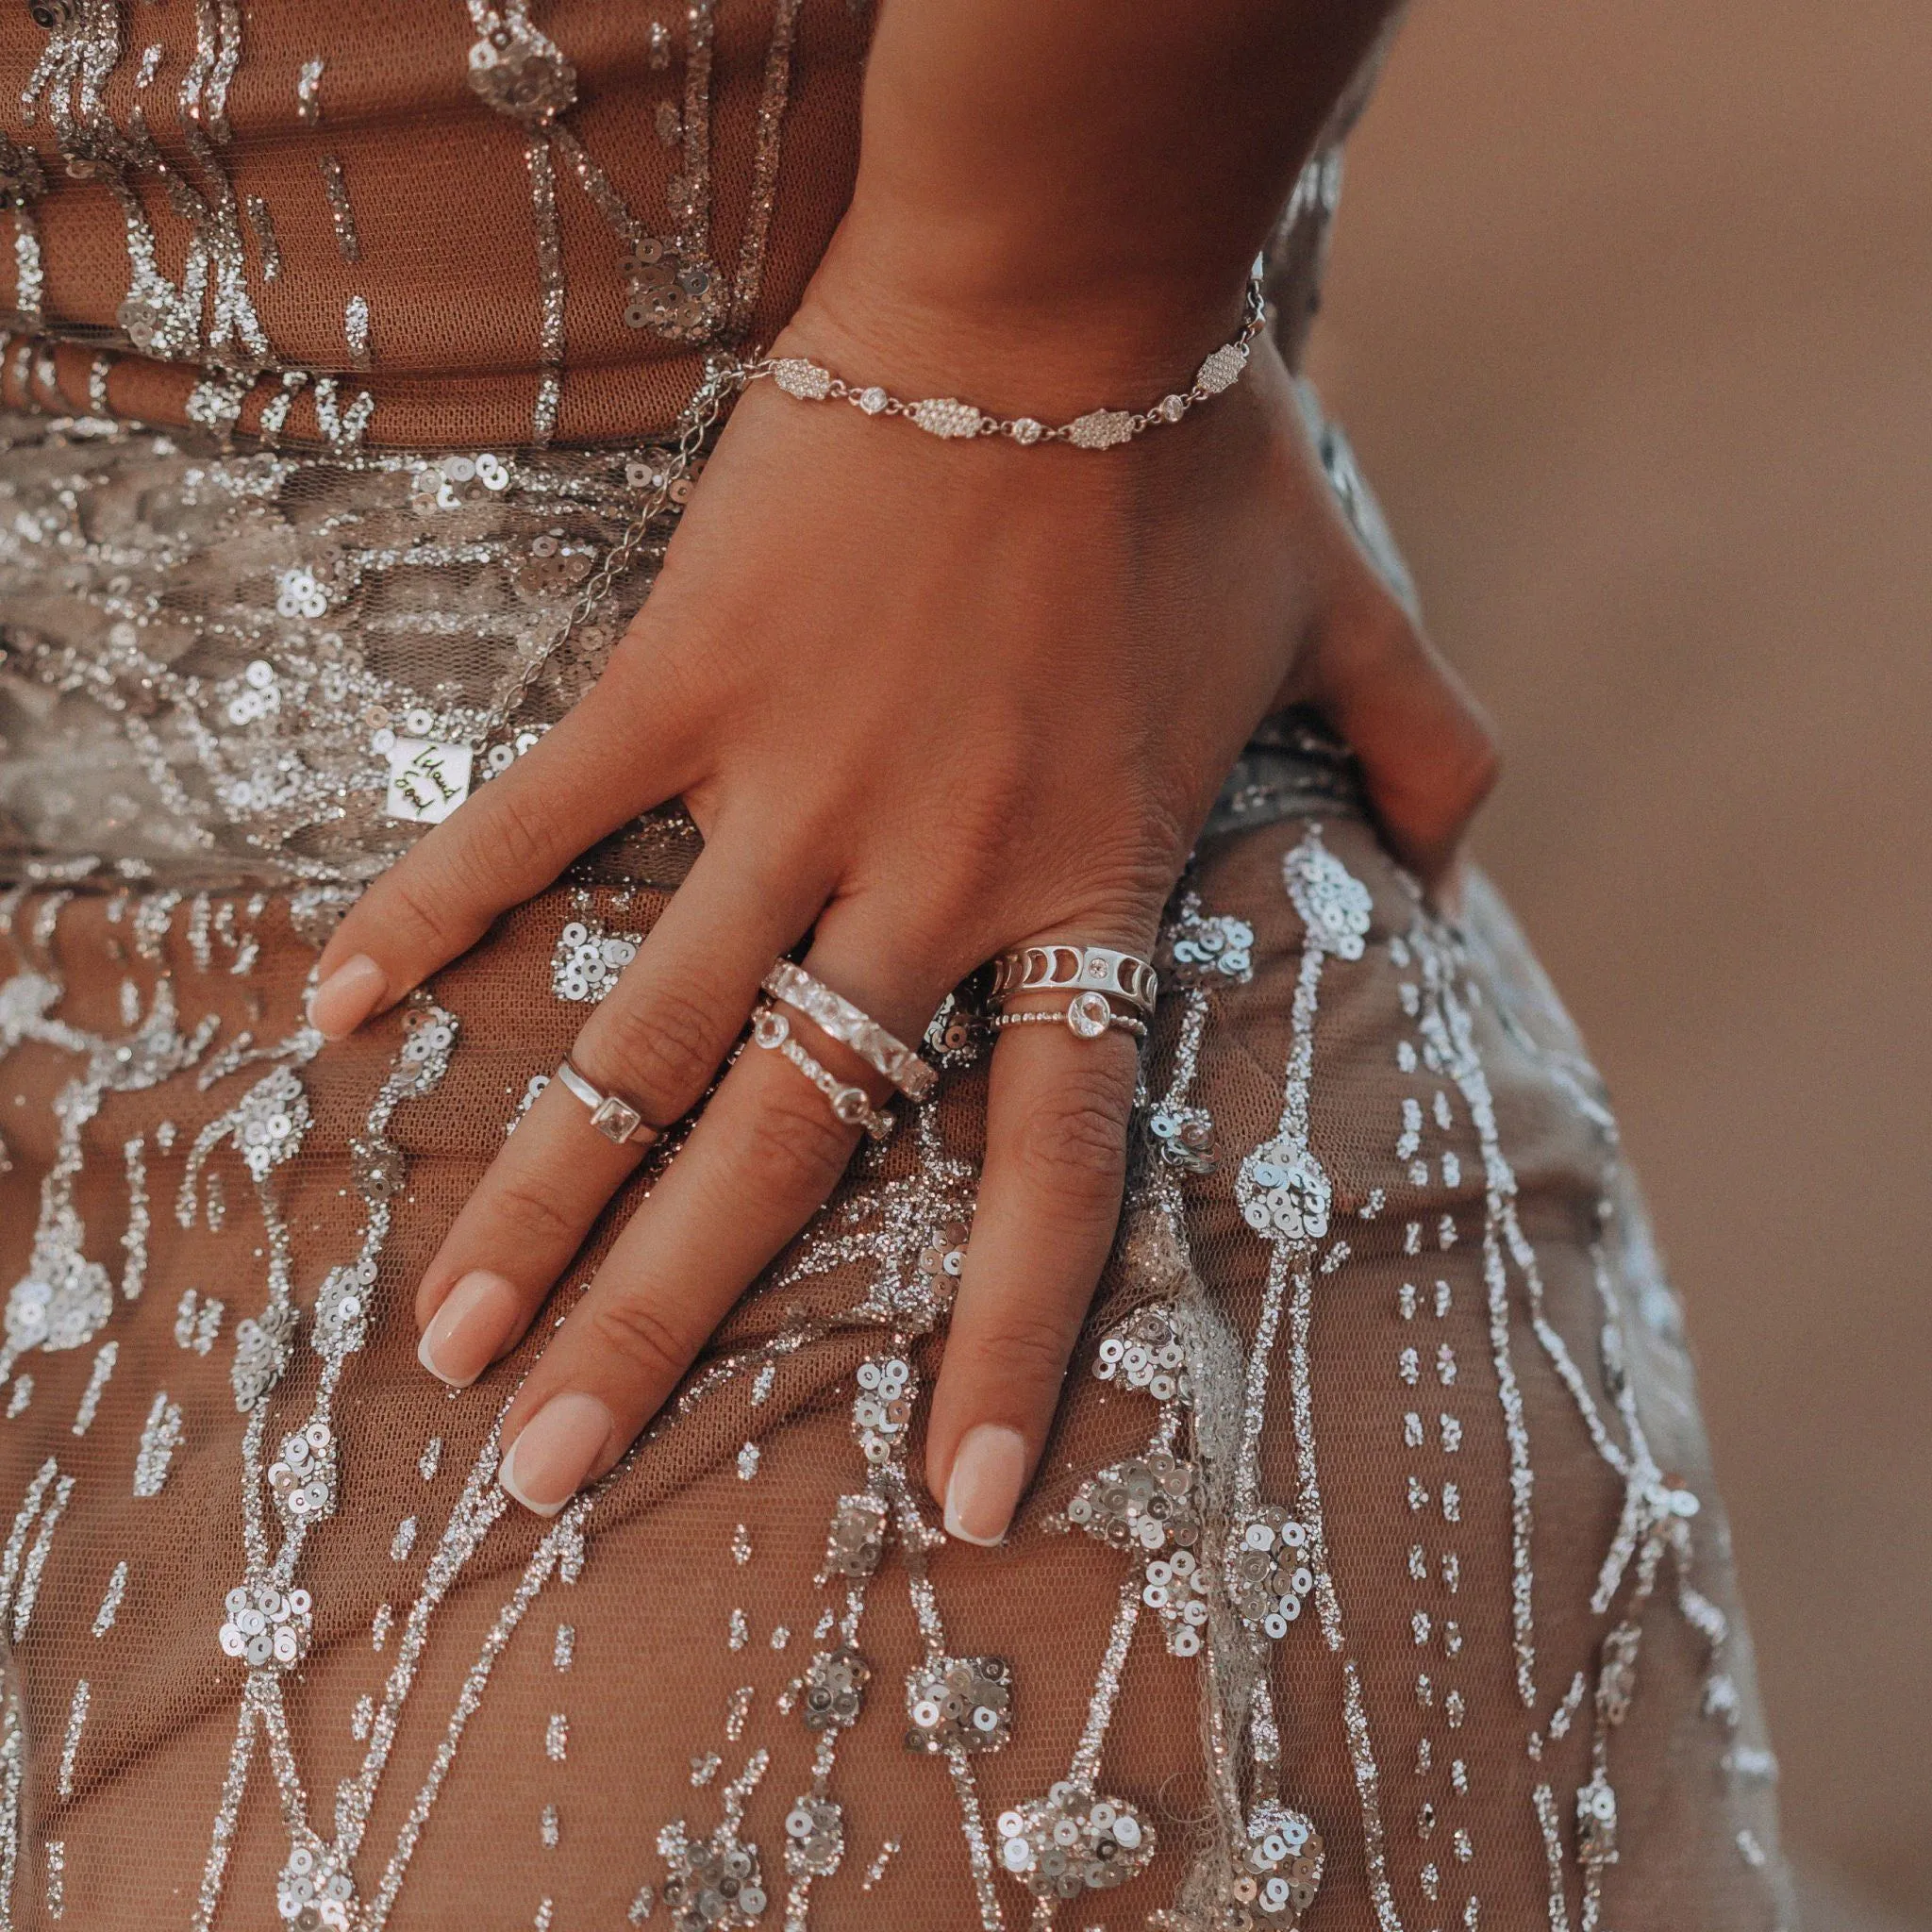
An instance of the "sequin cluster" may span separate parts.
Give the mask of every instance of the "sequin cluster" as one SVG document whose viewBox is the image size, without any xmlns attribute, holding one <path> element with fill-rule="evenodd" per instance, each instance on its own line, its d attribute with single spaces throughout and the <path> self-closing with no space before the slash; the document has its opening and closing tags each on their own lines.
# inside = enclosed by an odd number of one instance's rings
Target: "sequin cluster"
<svg viewBox="0 0 1932 1932">
<path fill-rule="evenodd" d="M 1052 1787 L 1046 1797 L 1002 1813 L 998 1820 L 1001 1865 L 1041 1899 L 1075 1899 L 1090 1891 L 1111 1890 L 1138 1874 L 1152 1859 L 1158 1844 L 1155 1831 L 1134 1807 L 1123 1801 L 1093 1797 L 1065 1780 Z"/>
<path fill-rule="evenodd" d="M 243 1661 L 252 1669 L 291 1669 L 306 1655 L 312 1629 L 312 1600 L 305 1589 L 283 1591 L 265 1582 L 233 1588 L 225 1599 L 228 1616 L 217 1634 L 222 1653 Z"/>
<path fill-rule="evenodd" d="M 937 1753 L 955 1748 L 970 1752 L 995 1751 L 1009 1741 L 1011 1695 L 1008 1665 L 997 1657 L 939 1657 L 914 1669 L 906 1682 L 906 1709 L 910 1722 L 905 1740 L 909 1750 Z"/>
<path fill-rule="evenodd" d="M 624 970 L 636 956 L 642 938 L 641 934 L 608 931 L 599 923 L 575 919 L 563 924 L 552 960 L 552 991 L 558 999 L 569 1002 L 596 1004 L 609 991 Z"/>
</svg>

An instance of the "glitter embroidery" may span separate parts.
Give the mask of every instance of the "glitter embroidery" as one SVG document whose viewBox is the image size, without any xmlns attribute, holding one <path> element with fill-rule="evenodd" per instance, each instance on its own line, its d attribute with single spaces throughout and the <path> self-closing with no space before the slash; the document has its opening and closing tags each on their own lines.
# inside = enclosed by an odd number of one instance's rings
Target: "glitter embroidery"
<svg viewBox="0 0 1932 1932">
<path fill-rule="evenodd" d="M 1281 877 L 1340 910 L 1305 921 L 1300 955 L 1179 894 L 1160 942 L 1178 961 L 1148 1055 L 1142 1109 L 1205 1116 L 1205 1134 L 1141 1137 L 1108 1300 L 1084 1341 L 1073 1402 L 1108 1420 L 1108 1449 L 1078 1468 L 1051 1457 L 1013 1545 L 1107 1565 L 1119 1592 L 1082 1611 L 1072 1738 L 1045 1729 L 1067 1689 L 945 1598 L 951 1563 L 919 1476 L 923 1357 L 959 1278 L 973 1172 L 924 1123 L 848 1186 L 760 1290 L 775 1321 L 710 1356 L 660 1426 L 703 1411 L 724 1510 L 687 1558 L 736 1588 L 690 1622 L 689 1641 L 725 1669 L 697 1737 L 662 1740 L 691 1790 L 649 1872 L 622 1874 L 633 1917 L 694 1924 L 829 1925 L 831 1877 L 857 1892 L 924 1879 L 914 1835 L 850 1776 L 848 1733 L 882 1729 L 907 1790 L 952 1809 L 980 1924 L 1148 1920 L 1162 1932 L 1301 1927 L 1337 1848 L 1361 1846 L 1377 1925 L 1475 1924 L 1491 1860 L 1547 1862 L 1571 1932 L 1606 1932 L 1607 1884 L 1642 1844 L 1622 1757 L 1648 1618 L 1678 1615 L 1696 1641 L 1713 1765 L 1726 1790 L 1763 1787 L 1770 1759 L 1745 1733 L 1750 1687 L 1725 1615 L 1693 1582 L 1699 1496 L 1661 1466 L 1638 1409 L 1651 1333 L 1623 1331 L 1667 1294 L 1634 1271 L 1611 1211 L 1591 1254 L 1603 1317 L 1582 1326 L 1516 1213 L 1471 958 L 1418 908 L 1404 938 L 1417 1061 L 1359 1155 L 1329 1129 L 1339 1057 L 1367 1035 L 1385 1081 L 1396 1079 L 1371 1002 L 1400 1011 L 1379 946 L 1337 870 L 1291 853 Z M 653 1446 L 541 1529 L 504 1501 L 487 1396 L 433 1392 L 373 1463 L 355 1424 L 359 1354 L 406 1312 L 392 1298 L 420 1207 L 403 1147 L 425 1142 L 462 1030 L 428 994 L 372 1028 L 391 1056 L 341 1128 L 342 1085 L 306 1027 L 199 1033 L 137 961 L 191 960 L 242 998 L 278 942 L 246 894 L 129 891 L 112 924 L 129 959 L 107 985 L 120 1030 L 92 1037 L 64 1021 L 54 962 L 70 940 L 58 890 L 0 903 L 0 930 L 27 954 L 0 992 L 8 1035 L 67 1060 L 82 1087 L 171 1058 L 174 1088 L 79 1140 L 70 1180 L 163 1202 L 134 1275 L 160 1286 L 132 1300 L 123 1219 L 80 1225 L 78 1184 L 42 1195 L 39 1233 L 86 1262 L 104 1247 L 117 1265 L 50 1312 L 88 1337 L 34 1363 L 42 1387 L 0 1561 L 0 1622 L 34 1654 L 35 1621 L 79 1591 L 103 1643 L 175 1584 L 139 1542 L 105 1550 L 76 1529 L 105 1431 L 141 1429 L 134 1494 L 181 1484 L 184 1431 L 197 1459 L 240 1455 L 213 1536 L 234 1552 L 205 1609 L 208 1664 L 235 1719 L 192 1924 L 260 1907 L 377 1931 L 395 1910 L 470 1731 L 496 1679 L 525 1672 L 521 1750 L 556 1781 L 517 1810 L 520 1857 L 556 1861 L 506 1913 L 568 1915 L 562 1873 L 590 1840 L 573 1792 L 600 1748 L 599 1674 L 559 1682 L 602 1624 L 596 1591 L 516 1634 L 540 1596 L 598 1576 L 597 1512 Z M 1536 1425 L 1581 1430 L 1624 1502 L 1575 1605 L 1541 1617 L 1517 1824 L 1495 1824 L 1494 1698 L 1517 1663 L 1510 1466 L 1483 1273 L 1500 1257 L 1518 1377 L 1555 1389 Z M 325 1599 L 353 1536 L 391 1592 L 324 1728 L 348 1757 L 339 1789 L 311 1789 L 304 1646 L 364 1614 Z M 1331 1509 L 1315 1477 L 1334 1310 L 1347 1301 L 1381 1467 L 1371 1497 Z M 1113 1720 L 1158 1681 L 1204 1754 L 1199 1825 L 1176 1836 Z M 31 1774 L 87 1797 L 119 1675 L 93 1651 L 47 1690 L 69 1731 Z M 791 1443 L 824 1416 L 826 1387 L 851 1415 L 806 1527 L 820 1575 L 784 1579 Z M 1265 994 L 1282 1018 L 1266 1070 L 1241 1069 L 1264 1106 L 1210 1116 L 1225 1034 Z M 525 965 L 541 988 L 559 924 L 649 929 L 624 894 L 568 887 L 548 899 Z M 1203 1201 L 1253 1259 L 1255 1293 L 1237 1323 L 1195 1270 Z M 1289 1786 L 1326 1723 L 1345 1743 L 1356 1790 L 1344 1819 Z M 1357 1543 L 1393 1538 L 1391 1602 L 1342 1596 Z M 317 1255 L 308 1177 L 337 1152 L 347 1216 Z M 0 1724 L 0 1858 L 18 1856 L 21 1751 Z M 272 1898 L 228 1901 L 255 1829 L 278 1832 Z M 491 486 L 441 471 L 417 528 L 493 502 Z M 292 626 L 331 623 L 336 578 L 313 558 L 291 593 Z M 870 1593 L 905 1588 L 917 1648 L 887 1660 Z M 511 1117 L 528 1070 L 480 1062 L 474 1085 Z M 1442 1249 L 1442 1156 L 1458 1153 L 1457 1246 Z M 505 1576 L 474 1624 L 445 1608 L 498 1563 Z M 189 1224 L 209 1248 L 183 1291 L 172 1229 Z M 405 1757 L 431 1684 L 452 1687 L 418 1757 Z M 1052 1765 L 1016 1789 L 999 1781 L 1025 1746 Z M 1598 1623 L 1586 1657 L 1562 1651 L 1584 1605 Z M 1393 1627 L 1407 1660 L 1398 1678 L 1367 1637 Z M 225 1423 L 203 1406 L 208 1382 L 233 1371 Z M 65 1827 L 74 1899 L 90 1840 Z M 174 1371 L 126 1342 L 143 1321 Z M 1424 1184 L 1391 1148 L 1412 1129 Z M 108 1466 L 126 1509 L 127 1448 Z M 428 1667 L 458 1630 L 456 1670 Z M 1236 1118 L 1267 1148 L 1226 1143 Z M 97 1376 L 89 1429 L 70 1434 Z"/>
</svg>

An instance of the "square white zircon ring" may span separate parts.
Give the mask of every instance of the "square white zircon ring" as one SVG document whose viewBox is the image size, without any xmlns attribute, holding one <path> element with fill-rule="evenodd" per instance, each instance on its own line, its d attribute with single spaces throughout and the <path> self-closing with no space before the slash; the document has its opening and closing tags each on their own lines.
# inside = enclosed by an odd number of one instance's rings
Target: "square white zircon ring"
<svg viewBox="0 0 1932 1932">
<path fill-rule="evenodd" d="M 590 1124 L 606 1139 L 618 1145 L 632 1142 L 645 1147 L 658 1138 L 658 1130 L 645 1123 L 641 1110 L 620 1096 L 598 1090 L 566 1057 L 558 1067 L 556 1077 L 589 1111 Z"/>
</svg>

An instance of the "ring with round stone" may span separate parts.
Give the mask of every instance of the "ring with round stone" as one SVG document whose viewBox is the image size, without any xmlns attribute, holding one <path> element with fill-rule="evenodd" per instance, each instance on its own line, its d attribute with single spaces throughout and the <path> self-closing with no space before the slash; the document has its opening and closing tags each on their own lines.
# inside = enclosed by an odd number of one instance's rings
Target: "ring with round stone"
<svg viewBox="0 0 1932 1932">
<path fill-rule="evenodd" d="M 873 1141 L 884 1141 L 896 1124 L 891 1113 L 874 1107 L 864 1088 L 844 1083 L 814 1058 L 791 1034 L 788 1017 L 775 1007 L 761 1004 L 753 1017 L 753 1039 L 758 1047 L 777 1052 L 809 1080 L 826 1099 L 835 1117 L 843 1124 L 860 1127 Z"/>
<path fill-rule="evenodd" d="M 1136 1016 L 1116 1012 L 1105 995 L 1096 991 L 1077 993 L 1066 1008 L 1018 1012 L 1002 1012 L 991 1015 L 987 1024 L 994 1030 L 1024 1025 L 1044 1024 L 1063 1025 L 1080 1039 L 1098 1039 L 1110 1030 L 1121 1030 L 1141 1039 L 1147 1035 L 1146 1022 Z"/>
<path fill-rule="evenodd" d="M 1153 967 L 1141 958 L 1111 948 L 1048 941 L 1001 952 L 992 962 L 986 999 L 995 1007 L 1020 994 L 1061 991 L 1108 995 L 1124 1002 L 1149 1017 L 1154 1011 L 1158 981 Z"/>
<path fill-rule="evenodd" d="M 557 1069 L 556 1079 L 589 1109 L 590 1124 L 606 1139 L 618 1145 L 633 1142 L 644 1147 L 659 1138 L 659 1130 L 646 1124 L 641 1110 L 619 1095 L 601 1091 L 566 1057 Z"/>
</svg>

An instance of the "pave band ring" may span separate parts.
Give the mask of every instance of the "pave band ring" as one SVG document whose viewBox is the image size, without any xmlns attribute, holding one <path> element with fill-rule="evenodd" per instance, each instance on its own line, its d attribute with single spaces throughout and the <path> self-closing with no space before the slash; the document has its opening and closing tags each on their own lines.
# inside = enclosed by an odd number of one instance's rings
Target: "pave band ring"
<svg viewBox="0 0 1932 1932">
<path fill-rule="evenodd" d="M 915 1101 L 925 1099 L 937 1083 L 938 1071 L 858 1008 L 797 963 L 781 959 L 765 975 L 760 985 L 767 994 L 804 1014 L 829 1037 L 847 1047 L 885 1077 L 905 1096 Z"/>
<path fill-rule="evenodd" d="M 1157 974 L 1145 959 L 1109 948 L 1048 942 L 1002 952 L 994 960 L 987 999 L 995 1006 L 1020 994 L 1061 991 L 1100 993 L 1123 1000 L 1151 1017 L 1158 990 Z"/>
<path fill-rule="evenodd" d="M 776 1051 L 810 1081 L 826 1099 L 835 1117 L 843 1124 L 861 1127 L 873 1141 L 883 1141 L 891 1132 L 895 1123 L 891 1114 L 874 1108 L 863 1088 L 841 1082 L 811 1056 L 791 1033 L 789 1019 L 779 1008 L 767 1005 L 759 1007 L 753 1017 L 753 1039 L 760 1048 Z"/>
<path fill-rule="evenodd" d="M 1065 1008 L 993 1014 L 987 1023 L 994 1030 L 1042 1024 L 1065 1026 L 1082 1040 L 1098 1039 L 1110 1030 L 1121 1030 L 1141 1039 L 1147 1035 L 1147 1022 L 1136 1016 L 1115 1012 L 1105 994 L 1090 991 L 1076 994 Z"/>
<path fill-rule="evenodd" d="M 591 1126 L 615 1145 L 633 1141 L 645 1146 L 658 1138 L 658 1130 L 645 1123 L 641 1110 L 616 1094 L 600 1091 L 567 1057 L 559 1064 L 555 1077 L 589 1110 Z"/>
</svg>

